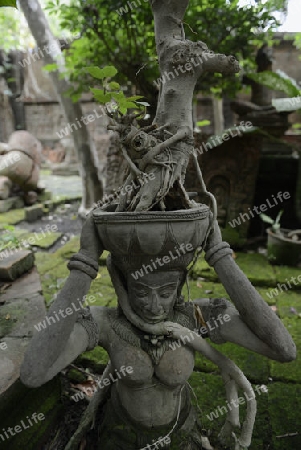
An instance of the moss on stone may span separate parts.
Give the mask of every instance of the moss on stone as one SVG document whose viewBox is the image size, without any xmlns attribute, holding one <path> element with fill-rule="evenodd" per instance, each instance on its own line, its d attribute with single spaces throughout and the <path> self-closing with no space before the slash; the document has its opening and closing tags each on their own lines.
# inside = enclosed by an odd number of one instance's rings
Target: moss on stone
<svg viewBox="0 0 301 450">
<path fill-rule="evenodd" d="M 86 381 L 88 373 L 85 374 L 81 371 L 75 368 L 68 370 L 68 371 L 66 375 L 68 379 L 70 382 L 75 384 L 77 383 L 81 383 Z"/>
<path fill-rule="evenodd" d="M 285 283 L 289 282 L 294 290 L 301 290 L 301 268 L 290 267 L 286 266 L 273 266 L 273 269 L 275 273 L 277 283 Z M 292 277 L 295 277 L 295 283 L 292 279 Z M 300 281 L 298 281 L 298 276 L 300 276 Z"/>
<path fill-rule="evenodd" d="M 73 254 L 77 253 L 79 251 L 80 245 L 80 238 L 79 236 L 75 236 L 75 237 L 71 239 L 63 246 L 56 252 L 56 255 L 61 258 L 69 260 Z"/>
<path fill-rule="evenodd" d="M 216 273 L 213 268 L 209 266 L 203 257 L 200 257 L 192 269 L 190 273 L 190 277 L 194 279 L 201 277 L 206 279 L 210 281 L 217 281 L 218 277 Z"/>
<path fill-rule="evenodd" d="M 272 267 L 269 264 L 265 256 L 261 254 L 255 253 L 236 253 L 236 262 L 241 269 L 249 279 L 252 284 L 259 286 L 276 286 L 276 277 Z"/>
<path fill-rule="evenodd" d="M 5 213 L 1 213 L 0 216 L 0 224 L 5 224 L 14 225 L 24 220 L 25 220 L 25 210 L 23 209 L 14 209 L 16 210 L 12 210 Z"/>
<path fill-rule="evenodd" d="M 272 443 L 271 443 L 273 450 L 296 450 L 301 448 L 301 436 L 300 432 L 301 414 L 300 404 L 301 392 L 301 384 L 296 384 L 274 383 L 269 385 L 269 406 L 268 406 L 272 430 Z M 287 436 L 289 433 L 298 433 L 294 436 Z M 286 436 L 281 438 L 277 438 L 277 436 Z"/>
<path fill-rule="evenodd" d="M 27 244 L 32 247 L 38 247 L 46 249 L 50 248 L 55 242 L 62 237 L 62 233 L 54 233 L 52 232 L 47 234 L 45 233 L 31 233 L 23 234 L 22 237 L 22 241 L 26 241 Z"/>
<path fill-rule="evenodd" d="M 283 320 L 284 324 L 291 335 L 297 347 L 297 356 L 296 360 L 289 363 L 284 364 L 274 361 L 270 361 L 270 373 L 272 378 L 279 381 L 301 383 L 301 357 L 300 353 L 301 347 L 301 318 L 290 319 L 284 318 Z"/>
<path fill-rule="evenodd" d="M 200 281 L 190 280 L 189 282 L 190 296 L 192 300 L 200 298 L 213 298 L 224 297 L 229 298 L 229 297 L 221 283 L 212 282 L 206 281 Z M 188 293 L 185 285 L 182 291 L 185 298 L 188 299 Z"/>
<path fill-rule="evenodd" d="M 301 293 L 294 291 L 288 291 L 286 292 L 282 292 L 276 297 L 277 301 L 277 305 L 280 317 L 283 318 L 288 318 L 294 321 L 297 317 L 299 326 L 301 327 Z"/>
<path fill-rule="evenodd" d="M 33 413 L 44 414 L 46 419 L 39 421 L 35 424 L 32 419 L 33 425 L 25 429 L 6 440 L 0 448 L 7 450 L 16 450 L 20 449 L 35 450 L 40 447 L 42 441 L 45 437 L 46 433 L 59 418 L 62 409 L 62 405 L 60 401 L 60 381 L 58 376 L 55 379 L 36 389 L 29 389 L 24 386 L 18 381 L 14 386 L 12 393 L 6 393 L 0 409 L 1 430 L 5 429 L 12 428 L 23 423 L 28 424 L 27 416 L 30 420 Z"/>
<path fill-rule="evenodd" d="M 199 416 L 203 430 L 210 430 L 211 435 L 210 440 L 211 445 L 218 446 L 218 435 L 226 419 L 225 409 L 227 408 L 225 389 L 221 376 L 216 374 L 212 374 L 198 373 L 194 372 L 190 378 L 189 382 L 197 399 L 192 394 L 192 403 L 199 406 L 201 410 Z M 255 390 L 257 405 L 257 414 L 253 434 L 252 443 L 248 450 L 268 450 L 271 439 L 271 428 L 268 415 L 268 394 L 263 393 L 257 394 Z M 240 406 L 240 416 L 242 424 L 245 415 L 246 403 Z M 239 391 L 239 396 L 245 398 L 243 392 Z M 235 434 L 239 436 L 240 430 Z M 215 412 L 215 418 L 211 413 Z"/>
<path fill-rule="evenodd" d="M 106 366 L 109 360 L 108 353 L 102 347 L 98 346 L 92 350 L 84 353 L 78 357 L 74 363 L 75 364 L 82 367 L 91 369 L 94 373 L 102 374 L 105 366 Z"/>
</svg>

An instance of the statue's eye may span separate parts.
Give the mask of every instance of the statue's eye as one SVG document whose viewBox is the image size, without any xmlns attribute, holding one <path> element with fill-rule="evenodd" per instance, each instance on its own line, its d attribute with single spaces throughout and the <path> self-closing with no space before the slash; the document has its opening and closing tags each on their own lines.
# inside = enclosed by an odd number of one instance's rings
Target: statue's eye
<svg viewBox="0 0 301 450">
<path fill-rule="evenodd" d="M 171 296 L 172 292 L 170 291 L 162 291 L 161 293 L 160 291 L 160 296 L 163 298 L 169 298 Z"/>
<path fill-rule="evenodd" d="M 148 292 L 144 290 L 136 290 L 135 293 L 138 297 L 142 298 L 148 296 Z"/>
</svg>

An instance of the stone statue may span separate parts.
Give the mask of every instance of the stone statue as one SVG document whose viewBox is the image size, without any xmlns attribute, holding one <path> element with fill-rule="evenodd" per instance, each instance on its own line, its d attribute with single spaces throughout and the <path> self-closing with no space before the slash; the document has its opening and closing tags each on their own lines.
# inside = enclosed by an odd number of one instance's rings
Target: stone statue
<svg viewBox="0 0 301 450">
<path fill-rule="evenodd" d="M 42 145 L 34 136 L 27 131 L 22 130 L 13 132 L 7 144 L 0 144 L 0 199 L 4 199 L 8 198 L 12 191 L 14 185 L 18 191 L 22 193 L 26 204 L 33 204 L 37 198 L 39 175 L 42 156 Z"/>
<path fill-rule="evenodd" d="M 158 57 L 161 74 L 177 70 L 177 75 L 165 82 L 160 88 L 157 112 L 153 125 L 140 129 L 135 122 L 135 115 L 123 116 L 121 112 L 112 113 L 110 128 L 120 134 L 123 155 L 128 163 L 128 177 L 117 196 L 90 212 L 82 230 L 79 253 L 72 256 L 68 265 L 70 275 L 48 312 L 49 318 L 58 311 L 67 312 L 64 320 L 57 321 L 34 335 L 28 347 L 21 369 L 21 379 L 28 387 L 37 387 L 51 379 L 84 351 L 100 345 L 109 353 L 110 361 L 103 375 L 103 383 L 118 374 L 116 381 L 97 393 L 89 405 L 82 423 L 64 450 L 78 449 L 80 432 L 94 420 L 99 402 L 109 397 L 104 406 L 103 419 L 94 425 L 98 428 L 97 448 L 104 450 L 130 450 L 164 448 L 188 450 L 205 448 L 205 439 L 190 401 L 190 389 L 188 381 L 193 369 L 195 352 L 199 352 L 220 367 L 228 402 L 237 400 L 239 387 L 249 396 L 246 417 L 239 435 L 239 407 L 230 410 L 220 434 L 221 444 L 240 450 L 250 445 L 256 410 L 255 396 L 251 385 L 237 366 L 209 344 L 207 338 L 216 343 L 232 342 L 278 361 L 287 362 L 295 358 L 296 350 L 294 342 L 278 317 L 264 301 L 234 261 L 229 245 L 222 240 L 217 220 L 217 209 L 214 197 L 206 190 L 194 147 L 191 103 L 195 84 L 203 72 L 235 73 L 240 69 L 235 58 L 212 53 L 203 42 L 191 42 L 184 37 L 183 20 L 188 0 L 150 1 L 151 5 L 154 13 Z M 205 253 L 206 262 L 213 267 L 232 301 L 222 298 L 185 301 L 182 291 L 190 265 L 194 263 L 202 249 Z M 104 249 L 109 251 L 108 268 L 118 299 L 118 308 L 95 307 L 83 308 L 83 299 L 98 271 L 98 260 Z M 190 156 L 194 160 L 201 193 L 211 206 L 192 201 L 184 187 L 186 169 Z"/>
<path fill-rule="evenodd" d="M 205 243 L 206 259 L 215 269 L 235 305 L 224 299 L 200 299 L 186 303 L 180 293 L 187 274 L 186 268 L 199 244 L 203 243 L 210 220 L 209 208 L 203 205 L 190 211 L 177 212 L 174 223 L 167 217 L 172 213 L 162 213 L 150 226 L 146 220 L 159 213 L 142 212 L 132 221 L 131 213 L 107 212 L 97 209 L 89 216 L 82 231 L 80 251 L 69 262 L 70 276 L 57 299 L 48 312 L 48 316 L 59 310 L 65 311 L 74 301 L 80 311 L 80 303 L 88 291 L 91 281 L 97 274 L 99 256 L 104 248 L 112 252 L 107 264 L 118 298 L 118 308 L 95 307 L 71 315 L 35 335 L 30 343 L 21 370 L 21 380 L 30 387 L 37 387 L 49 380 L 84 351 L 100 345 L 106 349 L 110 357 L 109 373 L 120 373 L 121 367 L 132 367 L 131 371 L 111 386 L 111 398 L 107 404 L 104 421 L 99 426 L 101 449 L 136 449 L 145 448 L 164 437 L 166 443 L 172 441 L 172 448 L 201 449 L 202 437 L 195 413 L 191 407 L 188 380 L 194 366 L 194 351 L 200 352 L 220 367 L 225 384 L 228 401 L 236 397 L 238 386 L 255 398 L 250 384 L 235 364 L 209 345 L 206 336 L 216 343 L 232 342 L 278 361 L 286 362 L 294 359 L 296 350 L 293 341 L 280 320 L 264 301 L 235 263 L 229 245 L 223 241 L 216 222 Z M 242 429 L 238 449 L 246 448 L 250 443 L 254 419 L 254 404 L 248 401 L 248 419 Z M 239 427 L 239 416 L 237 410 L 229 413 L 220 437 L 223 443 L 228 443 L 229 436 Z M 170 344 L 179 339 L 182 345 L 175 348 Z M 145 272 L 136 273 L 141 267 Z M 187 442 L 183 448 L 181 442 Z"/>
</svg>

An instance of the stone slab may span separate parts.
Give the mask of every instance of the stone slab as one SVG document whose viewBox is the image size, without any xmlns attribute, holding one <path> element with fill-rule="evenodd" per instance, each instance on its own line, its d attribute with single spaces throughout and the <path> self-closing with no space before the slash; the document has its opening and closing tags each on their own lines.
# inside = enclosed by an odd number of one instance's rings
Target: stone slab
<svg viewBox="0 0 301 450">
<path fill-rule="evenodd" d="M 14 280 L 28 271 L 33 267 L 34 263 L 34 255 L 31 251 L 27 250 L 23 250 L 15 252 L 10 255 L 7 249 L 6 255 L 3 258 L 3 252 L 1 252 L 0 269 L 0 279 L 7 280 Z"/>
<path fill-rule="evenodd" d="M 43 206 L 42 204 L 36 204 L 38 205 L 33 205 L 29 207 L 25 208 L 25 220 L 29 222 L 33 222 L 39 219 L 43 216 L 44 213 Z"/>
<path fill-rule="evenodd" d="M 1 375 L 0 380 L 0 395 L 5 391 L 19 378 L 20 372 L 20 368 L 29 339 L 25 339 L 13 338 L 8 337 L 0 340 L 1 343 L 5 343 L 7 347 L 4 351 L 0 347 L 0 371 Z"/>
<path fill-rule="evenodd" d="M 44 319 L 46 312 L 44 298 L 37 294 L 29 300 L 20 299 L 13 302 L 6 302 L 0 309 L 0 339 L 5 336 L 12 337 L 31 337 L 35 329 L 33 325 Z"/>
<path fill-rule="evenodd" d="M 42 294 L 42 288 L 39 275 L 36 267 L 33 267 L 29 272 L 23 275 L 12 283 L 10 287 L 1 295 L 1 302 L 13 301 L 16 299 L 29 299 L 37 293 Z"/>
<path fill-rule="evenodd" d="M 12 209 L 16 209 L 24 207 L 24 201 L 21 197 L 15 196 L 16 197 L 11 197 L 4 200 L 0 200 L 0 213 L 6 212 Z"/>
</svg>

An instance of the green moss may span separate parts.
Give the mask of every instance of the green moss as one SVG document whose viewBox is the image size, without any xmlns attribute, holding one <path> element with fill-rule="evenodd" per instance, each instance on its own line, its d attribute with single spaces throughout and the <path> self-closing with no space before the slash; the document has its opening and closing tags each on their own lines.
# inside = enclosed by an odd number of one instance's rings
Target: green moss
<svg viewBox="0 0 301 450">
<path fill-rule="evenodd" d="M 0 216 L 0 224 L 5 224 L 14 225 L 24 220 L 25 218 L 25 213 L 24 209 L 14 209 L 16 210 L 12 210 L 5 213 L 1 213 Z"/>
<path fill-rule="evenodd" d="M 38 195 L 38 199 L 39 203 L 44 203 L 42 202 L 48 201 L 52 199 L 52 193 L 50 191 L 46 190 L 45 191 Z"/>
<path fill-rule="evenodd" d="M 94 373 L 102 374 L 103 371 L 109 360 L 109 357 L 107 353 L 102 347 L 98 346 L 97 347 L 90 351 L 84 353 L 77 358 L 74 364 L 82 367 L 91 369 Z"/>
<path fill-rule="evenodd" d="M 225 420 L 225 416 L 221 416 L 211 421 L 207 416 L 219 406 L 225 405 L 226 400 L 223 382 L 220 375 L 216 375 L 199 372 L 195 372 L 190 376 L 189 382 L 195 395 L 191 395 L 193 405 L 198 404 L 201 410 L 199 416 L 203 429 L 210 430 L 213 436 L 213 442 L 216 442 L 218 434 Z M 212 445 L 211 438 L 210 440 Z"/>
<path fill-rule="evenodd" d="M 190 295 L 192 300 L 200 298 L 215 298 L 224 297 L 229 298 L 229 297 L 221 283 L 217 283 L 205 281 L 198 281 L 190 280 L 189 283 Z M 185 286 L 182 291 L 185 298 L 188 298 L 187 290 Z"/>
<path fill-rule="evenodd" d="M 276 286 L 276 278 L 273 269 L 269 264 L 267 260 L 264 255 L 256 253 L 236 253 L 236 262 L 241 269 L 249 279 L 252 284 L 259 286 Z"/>
<path fill-rule="evenodd" d="M 297 318 L 291 319 L 284 318 L 283 322 L 287 329 L 291 335 L 297 347 L 297 356 L 296 360 L 288 363 L 283 364 L 275 361 L 270 361 L 270 373 L 272 378 L 279 381 L 301 383 L 301 353 L 300 355 L 301 347 L 301 319 Z"/>
<path fill-rule="evenodd" d="M 197 373 L 194 372 L 190 378 L 189 382 L 196 396 L 192 395 L 192 403 L 200 405 L 201 412 L 199 415 L 203 430 L 210 430 L 210 442 L 214 447 L 218 445 L 218 435 L 226 419 L 226 415 L 223 407 L 227 406 L 226 399 L 225 388 L 220 375 L 213 374 Z M 255 390 L 257 405 L 257 412 L 252 441 L 249 450 L 268 450 L 271 437 L 271 428 L 268 415 L 268 394 L 262 393 L 259 388 L 257 395 Z M 246 404 L 240 406 L 240 416 L 242 424 L 245 414 Z M 218 417 L 214 418 L 210 413 L 216 412 Z M 239 396 L 245 398 L 243 392 L 239 391 Z M 240 430 L 235 434 L 239 436 Z"/>
<path fill-rule="evenodd" d="M 286 291 L 288 292 L 283 292 L 279 294 L 276 298 L 277 298 L 277 305 L 280 317 L 283 318 L 288 318 L 294 320 L 296 319 L 298 314 L 300 314 L 298 318 L 298 322 L 300 327 L 301 327 L 301 296 L 300 292 L 292 291 Z"/>
<path fill-rule="evenodd" d="M 273 266 L 273 269 L 275 273 L 276 277 L 276 282 L 279 283 L 285 283 L 289 282 L 294 290 L 300 290 L 301 288 L 301 269 L 299 268 L 290 267 L 286 266 Z M 298 281 L 298 276 L 300 276 L 300 281 Z M 295 277 L 295 281 L 291 279 L 293 278 L 291 277 Z"/>
<path fill-rule="evenodd" d="M 221 229 L 222 236 L 223 240 L 229 243 L 231 247 L 235 248 L 234 249 L 238 248 L 238 249 L 243 247 L 246 241 L 246 238 L 241 236 L 238 230 L 233 228 L 229 226 L 225 228 Z"/>
<path fill-rule="evenodd" d="M 190 273 L 191 278 L 195 279 L 199 277 L 202 277 L 207 279 L 208 280 L 213 281 L 217 281 L 218 277 L 216 273 L 213 268 L 209 266 L 203 257 L 199 257 L 197 261 L 192 270 Z"/>
<path fill-rule="evenodd" d="M 56 378 L 39 388 L 35 389 L 28 389 L 19 382 L 15 383 L 13 392 L 9 395 L 6 392 L 6 396 L 1 405 L 0 412 L 1 430 L 9 427 L 13 428 L 18 425 L 20 425 L 22 420 L 28 426 L 27 416 L 30 420 L 33 413 L 44 414 L 45 419 L 40 421 L 38 419 L 36 425 L 32 419 L 33 425 L 12 437 L 6 440 L 0 448 L 4 450 L 15 450 L 19 449 L 34 450 L 40 448 L 41 442 L 50 428 L 59 418 L 62 408 L 60 401 L 60 381 L 58 376 Z"/>
<path fill-rule="evenodd" d="M 273 450 L 296 450 L 301 448 L 301 436 L 300 432 L 301 414 L 300 404 L 301 392 L 301 384 L 294 384 L 274 383 L 269 386 L 269 412 L 272 429 L 272 440 Z M 297 436 L 287 436 L 289 433 L 297 433 Z M 277 438 L 277 436 L 282 436 L 286 435 L 286 437 L 281 438 Z"/>
<path fill-rule="evenodd" d="M 46 249 L 50 248 L 57 240 L 61 238 L 62 234 L 63 233 L 54 233 L 52 232 L 47 234 L 39 233 L 28 233 L 24 235 L 22 235 L 22 239 L 24 242 L 25 240 L 27 245 L 38 247 Z"/>
<path fill-rule="evenodd" d="M 77 369 L 73 368 L 75 369 L 68 370 L 67 375 L 68 380 L 72 383 L 81 383 L 86 381 L 88 373 L 86 374 L 85 374 Z"/>
<path fill-rule="evenodd" d="M 70 260 L 71 256 L 78 252 L 80 247 L 80 238 L 81 237 L 77 236 L 69 240 L 63 247 L 62 247 L 56 252 L 56 256 L 65 259 Z"/>
</svg>

